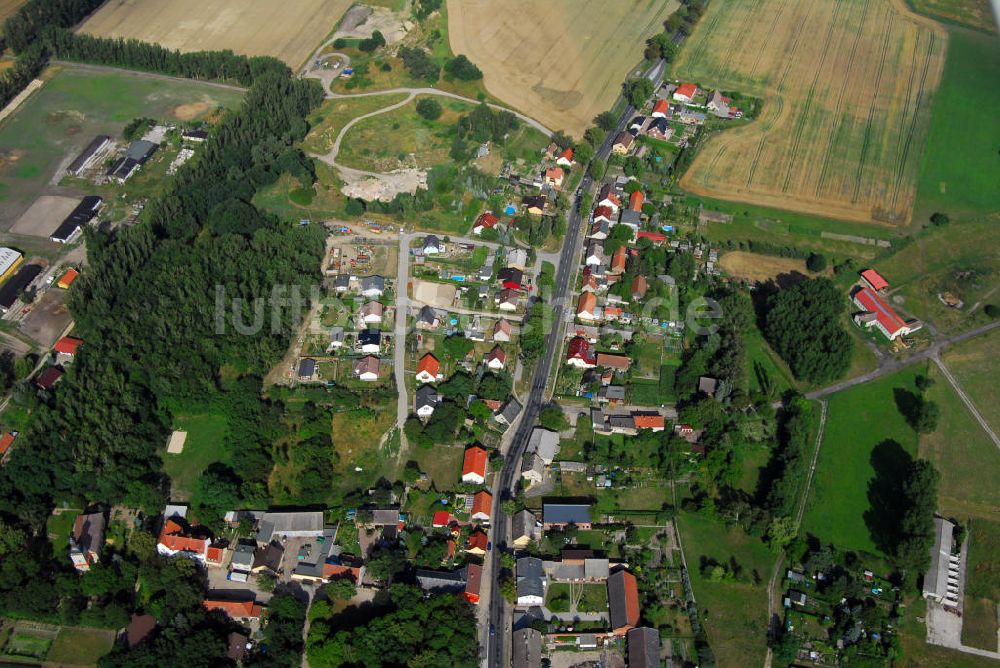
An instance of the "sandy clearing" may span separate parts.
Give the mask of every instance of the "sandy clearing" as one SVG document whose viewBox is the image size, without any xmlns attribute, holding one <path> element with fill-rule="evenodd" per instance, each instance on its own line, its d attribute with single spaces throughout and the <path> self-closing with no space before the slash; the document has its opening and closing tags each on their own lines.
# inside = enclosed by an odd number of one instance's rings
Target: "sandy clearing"
<svg viewBox="0 0 1000 668">
<path fill-rule="evenodd" d="M 466 55 L 483 70 L 485 86 L 492 95 L 555 129 L 562 129 L 578 136 L 591 124 L 594 116 L 612 105 L 629 70 L 641 61 L 645 39 L 662 30 L 662 23 L 677 7 L 676 1 L 618 0 L 611 2 L 592 0 L 448 0 L 449 40 L 453 52 Z"/>
<path fill-rule="evenodd" d="M 165 2 L 154 0 L 110 0 L 81 26 L 80 31 L 98 36 L 134 38 L 185 51 L 230 49 L 237 53 L 249 55 L 273 55 L 295 68 L 299 67 L 335 25 L 353 0 L 295 0 L 291 2 L 274 2 L 238 0 L 172 0 Z"/>
<path fill-rule="evenodd" d="M 429 305 L 444 308 L 450 308 L 453 304 L 457 290 L 457 286 L 426 281 L 417 280 L 413 282 L 413 301 L 421 305 Z"/>
<path fill-rule="evenodd" d="M 180 105 L 174 108 L 172 112 L 173 116 L 180 120 L 185 121 L 193 120 L 206 112 L 210 109 L 210 105 L 206 102 L 199 102 Z"/>
</svg>

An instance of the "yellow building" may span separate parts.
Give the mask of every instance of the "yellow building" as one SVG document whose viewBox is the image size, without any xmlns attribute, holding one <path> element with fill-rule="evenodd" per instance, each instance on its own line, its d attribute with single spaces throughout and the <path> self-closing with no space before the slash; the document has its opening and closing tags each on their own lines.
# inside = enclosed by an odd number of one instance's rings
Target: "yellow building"
<svg viewBox="0 0 1000 668">
<path fill-rule="evenodd" d="M 2 247 L 0 250 L 0 285 L 14 274 L 23 262 L 23 257 L 21 253 L 10 248 Z"/>
</svg>

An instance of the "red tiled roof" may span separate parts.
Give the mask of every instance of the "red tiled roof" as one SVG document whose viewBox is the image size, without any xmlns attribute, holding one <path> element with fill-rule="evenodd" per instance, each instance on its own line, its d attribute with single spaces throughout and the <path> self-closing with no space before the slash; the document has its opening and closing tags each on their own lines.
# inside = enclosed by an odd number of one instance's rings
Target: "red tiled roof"
<svg viewBox="0 0 1000 668">
<path fill-rule="evenodd" d="M 16 435 L 10 432 L 5 432 L 0 439 L 0 457 L 6 454 L 16 439 Z"/>
<path fill-rule="evenodd" d="M 875 292 L 869 288 L 861 288 L 855 295 L 855 299 L 866 311 L 874 313 L 878 321 L 890 334 L 894 334 L 906 326 L 906 322 Z"/>
<path fill-rule="evenodd" d="M 447 527 L 451 518 L 450 512 L 443 510 L 441 511 L 437 511 L 433 514 L 432 525 L 434 527 Z"/>
<path fill-rule="evenodd" d="M 361 570 L 356 566 L 338 564 L 324 563 L 323 572 L 323 578 L 328 580 L 348 576 L 356 583 Z"/>
<path fill-rule="evenodd" d="M 642 206 L 644 199 L 644 195 L 641 191 L 637 190 L 630 195 L 629 206 L 631 210 L 636 211 L 641 211 Z"/>
<path fill-rule="evenodd" d="M 492 507 L 492 495 L 483 489 L 474 495 L 472 511 L 472 515 L 482 513 L 488 516 L 490 515 Z"/>
<path fill-rule="evenodd" d="M 602 205 L 595 208 L 593 216 L 595 220 L 602 217 L 610 221 L 613 215 L 613 211 L 611 207 L 606 205 Z"/>
<path fill-rule="evenodd" d="M 633 418 L 636 428 L 641 429 L 662 429 L 665 425 L 665 421 L 663 416 L 658 414 L 634 414 Z"/>
<path fill-rule="evenodd" d="M 597 300 L 595 294 L 588 292 L 583 292 L 578 299 L 577 314 L 588 313 L 593 314 L 596 307 Z"/>
<path fill-rule="evenodd" d="M 559 158 L 564 158 L 569 161 L 572 162 L 574 154 L 573 148 L 567 148 L 560 153 Z"/>
<path fill-rule="evenodd" d="M 546 170 L 545 177 L 551 179 L 558 180 L 563 178 L 565 173 L 561 167 L 554 167 Z"/>
<path fill-rule="evenodd" d="M 506 354 L 502 347 L 496 345 L 488 354 L 486 358 L 487 363 L 494 360 L 499 360 L 501 364 L 505 364 L 506 358 Z"/>
<path fill-rule="evenodd" d="M 567 351 L 567 360 L 574 359 L 580 359 L 585 361 L 590 364 L 594 364 L 595 361 L 591 354 L 590 347 L 590 343 L 584 337 L 576 336 L 570 342 Z"/>
<path fill-rule="evenodd" d="M 68 289 L 73 282 L 79 277 L 79 273 L 75 268 L 70 268 L 61 276 L 57 282 L 57 286 L 61 288 Z"/>
<path fill-rule="evenodd" d="M 505 319 L 501 319 L 496 322 L 494 329 L 494 335 L 499 332 L 507 333 L 508 335 L 512 333 L 512 325 Z"/>
<path fill-rule="evenodd" d="M 202 555 L 205 551 L 206 540 L 178 535 L 161 535 L 158 543 L 174 552 L 182 551 L 185 552 L 190 552 Z"/>
<path fill-rule="evenodd" d="M 861 275 L 875 290 L 880 291 L 888 287 L 889 283 L 874 269 L 868 269 L 861 272 Z"/>
<path fill-rule="evenodd" d="M 669 107 L 669 105 L 666 99 L 659 99 L 654 105 L 652 111 L 654 113 L 660 113 L 667 114 Z"/>
<path fill-rule="evenodd" d="M 613 610 L 621 610 L 624 614 L 624 619 L 613 619 L 612 623 L 619 628 L 626 626 L 634 627 L 638 624 L 640 612 L 636 577 L 631 573 L 626 571 L 620 571 L 620 575 L 616 573 L 609 580 L 609 595 L 614 596 L 616 600 L 609 603 Z M 612 579 L 618 580 L 613 587 Z"/>
<path fill-rule="evenodd" d="M 499 222 L 499 217 L 491 213 L 484 213 L 479 215 L 473 227 L 492 228 Z"/>
<path fill-rule="evenodd" d="M 602 353 L 598 353 L 596 357 L 597 365 L 607 368 L 624 371 L 629 368 L 631 361 L 629 356 Z"/>
<path fill-rule="evenodd" d="M 75 355 L 78 347 L 85 342 L 81 339 L 67 336 L 58 340 L 53 347 L 54 352 L 70 355 Z"/>
<path fill-rule="evenodd" d="M 616 306 L 608 305 L 604 309 L 604 315 L 606 319 L 611 319 L 620 317 L 624 311 L 620 307 Z"/>
<path fill-rule="evenodd" d="M 483 403 L 493 411 L 495 412 L 501 408 L 503 404 L 500 400 L 482 399 Z"/>
<path fill-rule="evenodd" d="M 633 280 L 631 287 L 631 291 L 633 295 L 637 295 L 640 297 L 644 296 L 648 287 L 645 277 L 641 275 L 637 275 Z"/>
<path fill-rule="evenodd" d="M 216 547 L 208 547 L 206 555 L 206 560 L 213 563 L 222 563 L 223 549 Z"/>
<path fill-rule="evenodd" d="M 420 375 L 426 372 L 436 378 L 440 370 L 440 362 L 430 353 L 426 353 L 419 361 L 416 370 L 416 375 Z"/>
<path fill-rule="evenodd" d="M 203 601 L 204 608 L 210 611 L 215 610 L 220 610 L 224 612 L 232 618 L 259 618 L 262 611 L 262 606 L 252 601 L 234 601 L 207 599 Z"/>
<path fill-rule="evenodd" d="M 36 378 L 35 382 L 38 387 L 44 390 L 50 389 L 63 375 L 63 371 L 57 367 L 48 367 Z"/>
<path fill-rule="evenodd" d="M 618 248 L 612 256 L 611 267 L 612 270 L 624 270 L 626 262 L 626 247 L 623 246 Z"/>
<path fill-rule="evenodd" d="M 455 556 L 457 549 L 457 545 L 455 541 L 451 539 L 446 541 L 446 558 L 451 560 Z"/>
<path fill-rule="evenodd" d="M 690 98 L 694 96 L 697 90 L 697 86 L 692 83 L 681 83 L 676 90 L 675 94 L 684 96 Z"/>
<path fill-rule="evenodd" d="M 650 240 L 653 244 L 659 244 L 665 242 L 666 236 L 662 234 L 648 231 L 641 231 L 637 233 L 637 239 L 641 239 L 645 238 Z"/>
<path fill-rule="evenodd" d="M 469 535 L 467 551 L 478 550 L 485 552 L 487 549 L 489 540 L 487 534 L 481 530 L 479 531 L 474 531 Z"/>
<path fill-rule="evenodd" d="M 463 476 L 474 473 L 485 478 L 487 465 L 488 455 L 487 451 L 481 446 L 475 445 L 466 450 L 464 456 L 463 470 L 462 474 Z"/>
</svg>

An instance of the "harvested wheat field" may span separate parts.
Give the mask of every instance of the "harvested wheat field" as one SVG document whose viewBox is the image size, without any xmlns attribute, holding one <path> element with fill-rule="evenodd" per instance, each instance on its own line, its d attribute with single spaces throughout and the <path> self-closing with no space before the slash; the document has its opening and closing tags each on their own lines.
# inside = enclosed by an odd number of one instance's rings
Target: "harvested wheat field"
<svg viewBox="0 0 1000 668">
<path fill-rule="evenodd" d="M 0 0 L 0 22 L 4 21 L 16 12 L 27 0 Z"/>
<path fill-rule="evenodd" d="M 351 4 L 351 0 L 295 0 L 291 2 L 275 2 L 236 0 L 110 0 L 83 24 L 79 31 L 99 36 L 133 38 L 188 52 L 192 51 L 230 49 L 238 54 L 275 56 L 293 67 L 301 66 L 334 26 Z"/>
<path fill-rule="evenodd" d="M 947 36 L 938 24 L 909 12 L 899 0 L 757 0 L 744 2 L 713 2 L 683 49 L 674 70 L 676 76 L 710 87 L 742 91 L 765 99 L 762 117 L 745 126 L 717 134 L 705 143 L 681 183 L 694 193 L 852 220 L 904 225 L 909 224 L 920 162 L 930 120 L 932 103 L 943 69 Z"/>
<path fill-rule="evenodd" d="M 801 259 L 765 255 L 743 251 L 733 251 L 722 254 L 719 259 L 719 267 L 727 274 L 736 278 L 753 282 L 765 282 L 782 275 L 797 274 L 804 276 L 814 276 L 813 272 L 807 270 L 805 261 Z"/>
<path fill-rule="evenodd" d="M 450 45 L 454 53 L 467 55 L 483 72 L 486 88 L 493 95 L 553 129 L 562 129 L 579 137 L 597 114 L 612 107 L 627 73 L 641 61 L 646 39 L 663 30 L 663 23 L 678 5 L 674 0 L 487 0 L 447 0 Z"/>
</svg>

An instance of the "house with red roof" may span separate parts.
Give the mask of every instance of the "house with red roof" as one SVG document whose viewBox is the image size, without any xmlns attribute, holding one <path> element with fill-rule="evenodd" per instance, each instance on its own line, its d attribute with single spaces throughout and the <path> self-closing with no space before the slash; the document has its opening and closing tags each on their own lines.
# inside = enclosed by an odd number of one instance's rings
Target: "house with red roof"
<svg viewBox="0 0 1000 668">
<path fill-rule="evenodd" d="M 640 612 L 637 583 L 635 576 L 626 570 L 618 570 L 609 576 L 607 582 L 609 606 L 609 613 L 612 631 L 614 635 L 623 636 L 629 630 L 639 624 Z"/>
<path fill-rule="evenodd" d="M 416 380 L 422 383 L 427 383 L 436 382 L 440 377 L 440 372 L 441 364 L 432 353 L 426 353 L 418 362 L 416 370 Z"/>
<path fill-rule="evenodd" d="M 570 146 L 562 151 L 556 161 L 557 165 L 568 167 L 572 167 L 573 163 L 574 151 Z"/>
<path fill-rule="evenodd" d="M 620 307 L 608 304 L 603 308 L 603 316 L 606 321 L 617 321 L 622 315 L 624 311 Z"/>
<path fill-rule="evenodd" d="M 166 520 L 157 542 L 157 550 L 160 555 L 168 557 L 181 556 L 194 559 L 199 562 L 205 564 L 209 543 L 208 539 L 195 536 L 183 521 L 183 517 L 175 516 Z"/>
<path fill-rule="evenodd" d="M 493 349 L 486 355 L 485 360 L 486 366 L 492 370 L 503 370 L 506 362 L 506 353 L 499 345 L 495 345 Z"/>
<path fill-rule="evenodd" d="M 482 490 L 474 494 L 471 515 L 471 519 L 476 520 L 484 521 L 488 522 L 491 516 L 492 504 L 492 496 L 489 491 Z"/>
<path fill-rule="evenodd" d="M 636 212 L 641 212 L 643 201 L 644 203 L 644 195 L 641 191 L 637 190 L 631 193 L 629 201 L 629 209 Z"/>
<path fill-rule="evenodd" d="M 575 336 L 569 343 L 566 356 L 566 363 L 574 366 L 578 368 L 593 368 L 596 364 L 596 360 L 591 350 L 591 346 L 587 339 L 580 336 Z"/>
<path fill-rule="evenodd" d="M 595 223 L 606 222 L 610 224 L 614 222 L 614 210 L 611 206 L 602 204 L 596 207 L 593 213 L 593 220 Z"/>
<path fill-rule="evenodd" d="M 607 353 L 597 353 L 596 358 L 596 364 L 601 367 L 614 370 L 624 372 L 629 369 L 631 361 L 629 357 L 624 355 L 611 354 Z"/>
<path fill-rule="evenodd" d="M 57 280 L 57 287 L 64 289 L 68 289 L 79 276 L 79 272 L 75 268 L 70 268 Z"/>
<path fill-rule="evenodd" d="M 481 235 L 484 229 L 493 229 L 499 222 L 499 217 L 490 212 L 484 212 L 477 217 L 473 227 L 473 233 L 477 235 Z"/>
<path fill-rule="evenodd" d="M 636 430 L 648 429 L 657 432 L 665 430 L 665 421 L 664 416 L 654 412 L 634 412 L 632 415 Z"/>
<path fill-rule="evenodd" d="M 616 250 L 612 256 L 611 265 L 609 273 L 616 274 L 624 273 L 626 266 L 627 250 L 625 246 L 621 246 Z"/>
<path fill-rule="evenodd" d="M 480 529 L 476 529 L 469 536 L 467 546 L 465 551 L 476 556 L 483 556 L 486 554 L 489 542 L 487 534 Z"/>
<path fill-rule="evenodd" d="M 591 292 L 582 292 L 578 300 L 576 315 L 580 320 L 594 321 L 598 320 L 597 299 L 595 295 Z"/>
<path fill-rule="evenodd" d="M 665 118 L 669 112 L 669 105 L 667 99 L 658 99 L 654 104 L 651 115 L 654 118 Z"/>
<path fill-rule="evenodd" d="M 46 391 L 51 389 L 61 378 L 65 372 L 61 368 L 54 366 L 50 366 L 42 371 L 35 379 L 35 385 L 40 389 Z"/>
<path fill-rule="evenodd" d="M 664 234 L 648 231 L 639 231 L 636 236 L 637 241 L 641 239 L 648 239 L 655 245 L 661 245 L 665 242 L 666 238 Z"/>
<path fill-rule="evenodd" d="M 432 518 L 432 528 L 443 528 L 449 526 L 451 519 L 451 513 L 445 510 L 435 511 Z"/>
<path fill-rule="evenodd" d="M 853 294 L 853 302 L 861 311 L 854 316 L 854 320 L 857 325 L 867 328 L 875 327 L 885 335 L 890 341 L 919 329 L 924 325 L 916 320 L 907 321 L 900 317 L 882 297 L 875 291 L 867 287 L 862 287 Z"/>
<path fill-rule="evenodd" d="M 633 300 L 640 300 L 645 297 L 648 287 L 647 279 L 641 275 L 637 275 L 633 280 L 631 286 L 631 294 Z"/>
<path fill-rule="evenodd" d="M 74 357 L 78 349 L 84 342 L 83 340 L 75 337 L 64 336 L 57 341 L 53 347 L 53 351 L 58 355 L 63 355 L 70 358 Z"/>
<path fill-rule="evenodd" d="M 2 436 L 0 436 L 0 463 L 5 463 L 9 458 L 14 443 L 20 432 L 12 431 L 14 432 L 4 432 Z"/>
<path fill-rule="evenodd" d="M 544 173 L 544 183 L 557 189 L 561 188 L 565 175 L 565 171 L 560 167 L 553 167 L 547 169 Z"/>
<path fill-rule="evenodd" d="M 603 185 L 599 191 L 596 204 L 599 206 L 608 206 L 617 212 L 621 205 L 620 198 L 610 183 Z"/>
<path fill-rule="evenodd" d="M 874 269 L 870 268 L 862 271 L 860 275 L 862 280 L 862 284 L 866 285 L 875 291 L 880 293 L 884 290 L 889 287 L 889 282 Z"/>
<path fill-rule="evenodd" d="M 462 482 L 474 484 L 484 484 L 487 476 L 488 457 L 488 453 L 486 449 L 479 445 L 474 445 L 465 450 L 464 456 L 462 477 Z"/>
<path fill-rule="evenodd" d="M 507 342 L 511 341 L 513 330 L 512 326 L 508 320 L 501 318 L 496 322 L 493 330 L 492 337 L 495 342 Z"/>
<path fill-rule="evenodd" d="M 692 83 L 681 83 L 673 93 L 672 96 L 673 100 L 679 102 L 688 103 L 692 102 L 698 91 L 697 85 Z"/>
<path fill-rule="evenodd" d="M 252 599 L 239 601 L 222 599 L 206 599 L 202 602 L 206 610 L 211 611 L 218 610 L 223 612 L 232 619 L 238 621 L 247 621 L 260 619 L 263 607 Z"/>
</svg>

